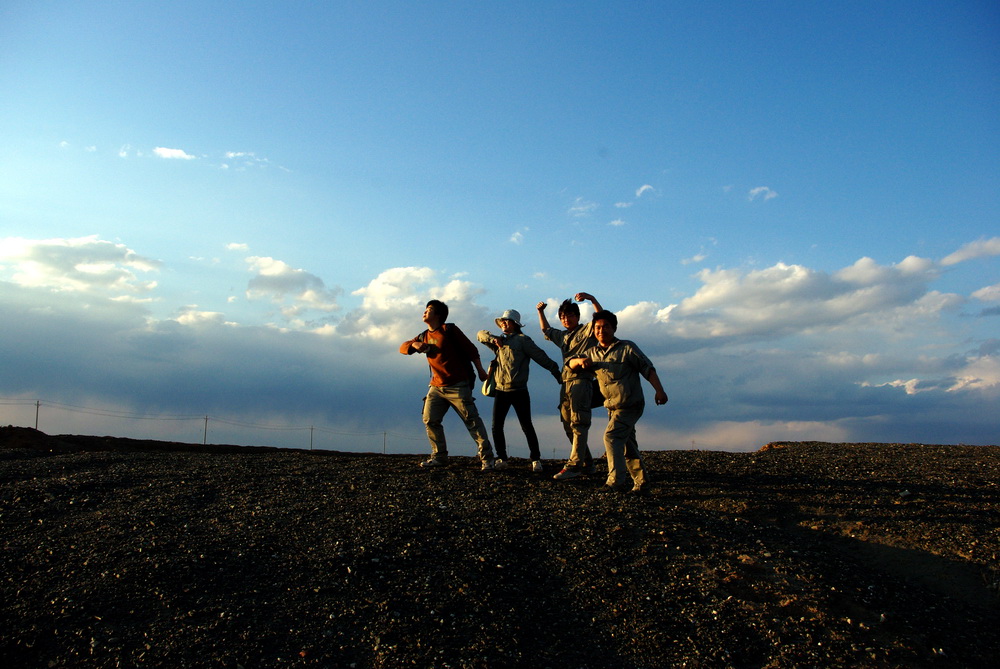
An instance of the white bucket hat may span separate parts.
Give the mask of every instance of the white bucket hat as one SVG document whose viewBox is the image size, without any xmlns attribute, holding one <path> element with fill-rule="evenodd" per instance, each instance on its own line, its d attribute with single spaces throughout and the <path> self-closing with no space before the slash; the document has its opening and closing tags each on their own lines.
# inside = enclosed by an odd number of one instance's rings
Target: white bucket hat
<svg viewBox="0 0 1000 669">
<path fill-rule="evenodd" d="M 520 322 L 521 316 L 517 310 L 509 309 L 504 311 L 501 316 L 494 320 L 499 328 L 501 320 L 511 320 L 519 327 L 523 328 L 523 324 Z"/>
</svg>

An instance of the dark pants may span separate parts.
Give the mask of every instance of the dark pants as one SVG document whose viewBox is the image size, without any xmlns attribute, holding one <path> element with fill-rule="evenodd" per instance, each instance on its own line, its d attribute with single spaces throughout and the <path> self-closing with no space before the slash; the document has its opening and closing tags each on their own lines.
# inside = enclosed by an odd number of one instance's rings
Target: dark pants
<svg viewBox="0 0 1000 669">
<path fill-rule="evenodd" d="M 504 425 L 509 409 L 513 406 L 528 445 L 531 461 L 540 460 L 539 442 L 531 420 L 530 398 L 529 391 L 525 389 L 508 392 L 497 390 L 494 397 L 492 420 L 492 430 L 493 442 L 498 458 L 506 460 L 508 457 L 504 432 Z"/>
</svg>

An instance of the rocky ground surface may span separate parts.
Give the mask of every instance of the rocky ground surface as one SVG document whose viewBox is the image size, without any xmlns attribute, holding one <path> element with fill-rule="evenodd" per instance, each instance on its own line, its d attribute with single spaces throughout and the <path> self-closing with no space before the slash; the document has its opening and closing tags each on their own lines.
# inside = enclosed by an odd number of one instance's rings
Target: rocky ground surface
<svg viewBox="0 0 1000 669">
<path fill-rule="evenodd" d="M 599 492 L 603 476 L 557 484 L 552 461 L 545 476 L 532 475 L 523 461 L 507 471 L 482 472 L 471 458 L 455 458 L 445 470 L 418 470 L 416 457 L 173 444 L 96 437 L 48 436 L 27 428 L 0 428 L 0 665 L 7 667 L 269 667 L 273 666 L 368 667 L 996 667 L 1000 646 L 1000 447 L 802 443 L 769 445 L 756 452 L 650 451 L 643 457 L 656 485 L 648 499 Z"/>
</svg>

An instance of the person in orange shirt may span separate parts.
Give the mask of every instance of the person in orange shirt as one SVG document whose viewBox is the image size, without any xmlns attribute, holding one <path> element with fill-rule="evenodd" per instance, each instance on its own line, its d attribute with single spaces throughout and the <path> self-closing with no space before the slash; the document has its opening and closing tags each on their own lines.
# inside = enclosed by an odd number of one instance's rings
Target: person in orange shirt
<svg viewBox="0 0 1000 669">
<path fill-rule="evenodd" d="M 478 412 L 472 390 L 477 373 L 480 380 L 486 380 L 487 373 L 482 365 L 477 348 L 455 324 L 447 322 L 448 306 L 439 300 L 432 300 L 427 303 L 423 316 L 427 329 L 415 337 L 401 344 L 400 353 L 405 355 L 426 354 L 431 376 L 427 395 L 424 399 L 423 420 L 431 446 L 431 457 L 420 465 L 425 468 L 440 467 L 447 465 L 448 451 L 442 421 L 449 408 L 455 408 L 476 444 L 483 470 L 493 470 L 494 456 L 484 423 Z"/>
</svg>

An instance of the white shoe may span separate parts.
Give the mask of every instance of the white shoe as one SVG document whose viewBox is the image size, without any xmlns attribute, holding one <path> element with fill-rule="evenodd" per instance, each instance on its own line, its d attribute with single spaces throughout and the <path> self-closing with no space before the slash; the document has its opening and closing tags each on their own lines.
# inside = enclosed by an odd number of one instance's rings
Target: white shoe
<svg viewBox="0 0 1000 669">
<path fill-rule="evenodd" d="M 532 461 L 531 466 L 532 472 L 537 473 L 543 472 L 543 468 L 542 463 L 538 460 L 534 460 L 536 461 Z"/>
<path fill-rule="evenodd" d="M 509 462 L 505 460 L 499 459 L 494 460 L 494 469 L 500 470 L 501 469 L 505 469 L 509 467 Z"/>
</svg>

